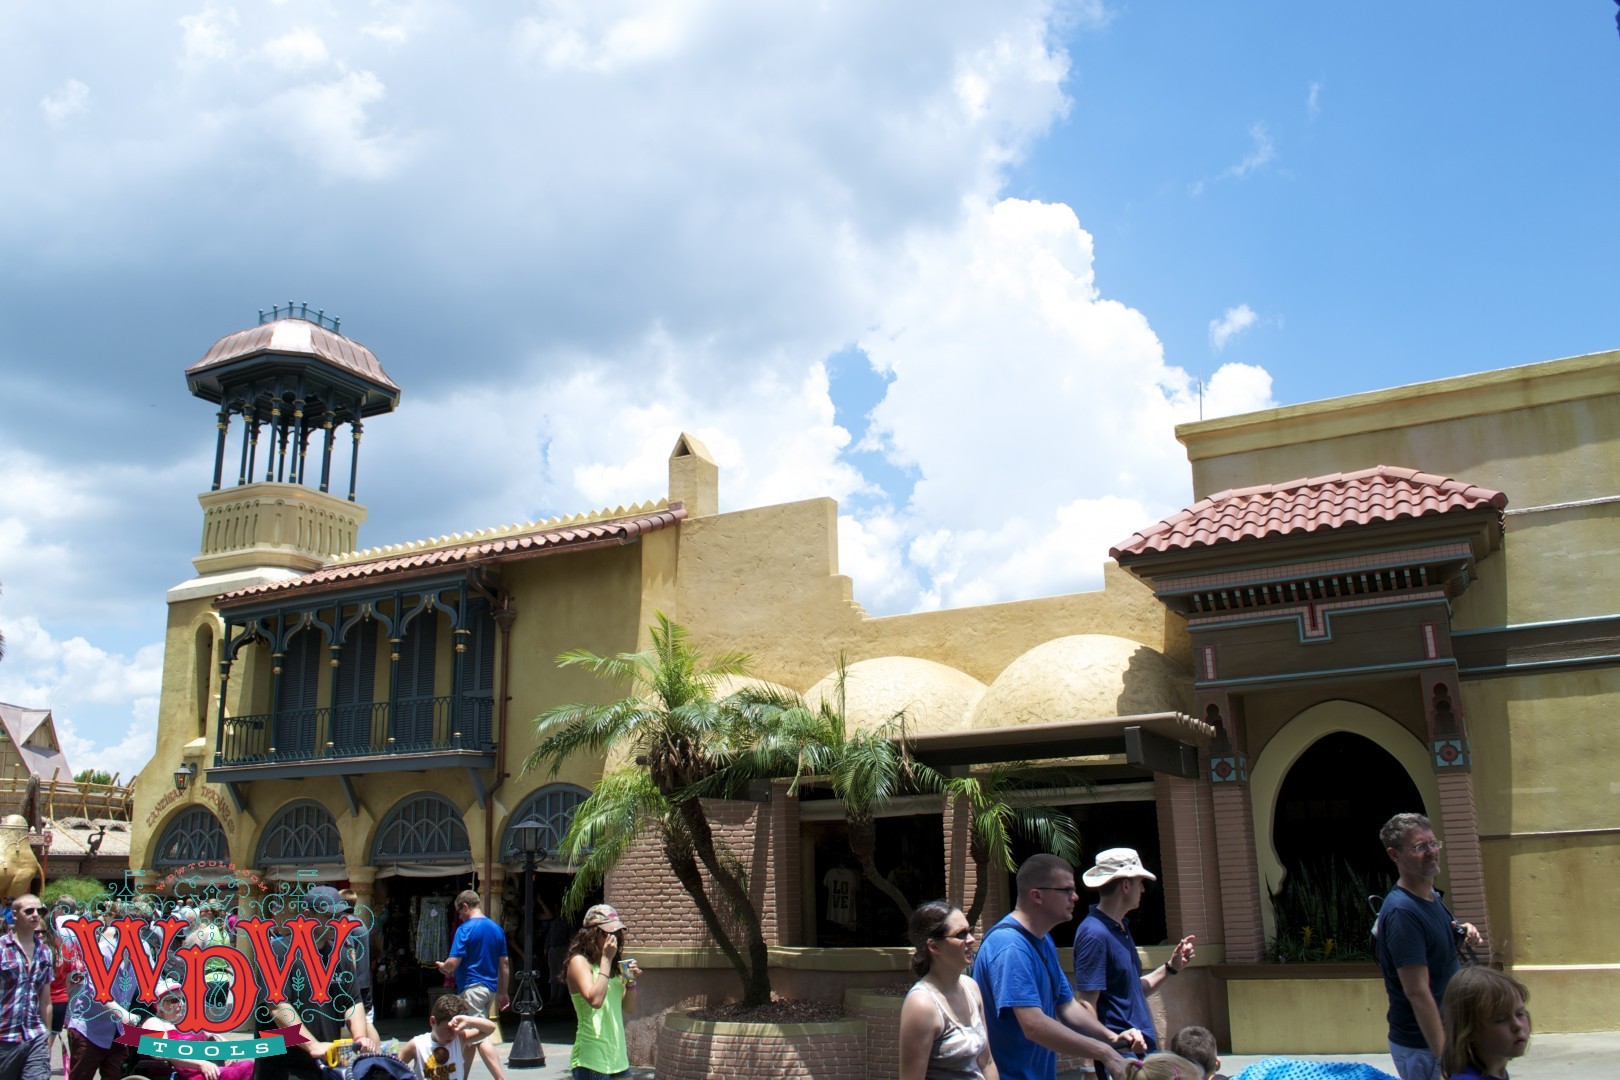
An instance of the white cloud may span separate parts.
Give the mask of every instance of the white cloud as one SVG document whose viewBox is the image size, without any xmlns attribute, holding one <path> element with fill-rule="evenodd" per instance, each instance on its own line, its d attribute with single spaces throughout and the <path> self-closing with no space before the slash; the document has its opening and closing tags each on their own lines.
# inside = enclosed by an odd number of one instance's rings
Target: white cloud
<svg viewBox="0 0 1620 1080">
<path fill-rule="evenodd" d="M 1212 349 L 1217 352 L 1222 351 L 1231 339 L 1255 325 L 1259 320 L 1258 315 L 1245 303 L 1226 310 L 1222 317 L 1209 323 L 1209 340 Z"/>
<path fill-rule="evenodd" d="M 261 111 L 260 122 L 286 145 L 287 149 L 330 178 L 380 181 L 396 175 L 421 149 L 420 141 L 385 130 L 375 130 L 370 108 L 385 99 L 386 87 L 371 71 L 348 72 L 339 79 L 295 87 L 270 100 Z"/>
<path fill-rule="evenodd" d="M 41 99 L 40 106 L 46 118 L 50 123 L 59 125 L 76 116 L 85 114 L 88 110 L 90 88 L 78 79 L 69 79 L 55 95 Z"/>
<path fill-rule="evenodd" d="M 113 654 L 92 645 L 82 637 L 56 638 L 32 616 L 7 616 L 4 626 L 7 647 L 5 659 L 0 662 L 0 700 L 25 707 L 51 709 L 69 765 L 76 771 L 86 768 L 105 768 L 131 777 L 153 753 L 162 669 L 162 645 L 155 642 L 141 647 L 131 656 Z M 73 718 L 81 713 L 100 713 L 108 708 L 125 713 L 130 723 L 118 744 L 109 746 L 96 739 L 81 736 Z"/>
<path fill-rule="evenodd" d="M 873 439 L 894 460 L 921 474 L 903 515 L 910 537 L 909 557 L 926 582 L 916 603 L 955 606 L 1096 586 L 1108 545 L 1188 499 L 1188 469 L 1172 429 L 1177 421 L 1197 419 L 1197 395 L 1188 373 L 1165 363 L 1161 345 L 1142 314 L 1097 293 L 1091 240 L 1068 207 L 1009 199 L 975 207 L 961 230 L 919 238 L 889 284 L 879 321 L 860 344 L 892 381 L 873 415 Z M 1269 404 L 1269 383 L 1221 375 L 1223 406 L 1250 409 Z"/>
<path fill-rule="evenodd" d="M 1273 161 L 1277 155 L 1275 143 L 1266 124 L 1259 120 L 1250 125 L 1249 133 L 1252 144 L 1250 151 L 1239 161 L 1221 171 L 1212 181 L 1201 179 L 1188 184 L 1188 193 L 1194 197 L 1202 196 L 1209 183 L 1224 180 L 1241 180 Z"/>
<path fill-rule="evenodd" d="M 1320 114 L 1320 95 L 1324 84 L 1319 80 L 1312 80 L 1308 85 L 1307 106 L 1308 118 L 1314 122 Z"/>
<path fill-rule="evenodd" d="M 230 59 L 236 46 L 225 23 L 236 21 L 235 12 L 221 13 L 210 7 L 201 12 L 183 17 L 179 20 L 183 55 L 189 62 L 200 63 Z"/>
<path fill-rule="evenodd" d="M 285 71 L 299 71 L 325 63 L 329 57 L 326 44 L 318 33 L 307 28 L 296 28 L 267 42 L 263 47 L 265 55 L 275 67 Z"/>
<path fill-rule="evenodd" d="M 1277 151 L 1266 124 L 1256 121 L 1250 128 L 1250 135 L 1254 145 L 1250 152 L 1242 160 L 1223 171 L 1221 176 L 1242 179 L 1250 173 L 1274 160 Z"/>
</svg>

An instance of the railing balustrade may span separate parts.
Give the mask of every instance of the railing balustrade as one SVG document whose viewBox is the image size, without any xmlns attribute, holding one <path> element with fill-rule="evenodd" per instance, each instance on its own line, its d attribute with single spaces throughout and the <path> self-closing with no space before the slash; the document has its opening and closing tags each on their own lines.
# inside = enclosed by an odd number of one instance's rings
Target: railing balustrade
<svg viewBox="0 0 1620 1080">
<path fill-rule="evenodd" d="M 449 750 L 485 750 L 492 747 L 493 697 L 483 696 L 401 698 L 395 711 L 387 702 L 348 704 L 331 707 L 287 709 L 274 713 L 226 716 L 216 740 L 215 766 L 285 763 L 403 753 L 427 753 Z"/>
</svg>

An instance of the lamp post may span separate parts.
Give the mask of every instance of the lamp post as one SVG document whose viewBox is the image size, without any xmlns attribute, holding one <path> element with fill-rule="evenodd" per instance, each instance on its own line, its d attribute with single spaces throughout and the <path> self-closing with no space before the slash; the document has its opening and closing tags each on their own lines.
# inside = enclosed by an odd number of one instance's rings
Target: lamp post
<svg viewBox="0 0 1620 1080">
<path fill-rule="evenodd" d="M 184 762 L 176 769 L 173 775 L 177 793 L 184 793 L 189 782 L 195 778 L 197 771 L 197 766 L 195 762 Z"/>
<path fill-rule="evenodd" d="M 512 827 L 517 848 L 524 855 L 524 916 L 523 937 L 525 968 L 519 975 L 517 992 L 512 1006 L 521 1018 L 507 1066 L 514 1069 L 544 1067 L 546 1060 L 533 1019 L 541 1006 L 536 985 L 532 933 L 533 911 L 533 880 L 537 855 L 544 858 L 547 853 L 540 842 L 547 825 L 532 814 Z"/>
</svg>

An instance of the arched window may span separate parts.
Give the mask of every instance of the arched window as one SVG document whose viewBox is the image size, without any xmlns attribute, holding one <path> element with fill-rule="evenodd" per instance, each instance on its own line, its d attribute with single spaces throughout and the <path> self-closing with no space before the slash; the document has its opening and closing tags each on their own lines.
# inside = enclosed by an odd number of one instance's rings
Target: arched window
<svg viewBox="0 0 1620 1080">
<path fill-rule="evenodd" d="M 194 697 L 198 737 L 205 737 L 210 704 L 212 675 L 214 668 L 214 629 L 206 623 L 197 627 L 194 637 Z"/>
<path fill-rule="evenodd" d="M 460 812 L 447 798 L 433 793 L 422 793 L 405 798 L 389 812 L 378 829 L 372 852 L 372 863 L 465 863 L 471 860 L 470 841 Z"/>
<path fill-rule="evenodd" d="M 546 829 L 542 831 L 540 845 L 548 857 L 556 858 L 562 840 L 572 823 L 576 809 L 589 796 L 587 790 L 572 785 L 554 784 L 540 789 L 527 796 L 509 816 L 500 849 L 502 861 L 519 858 L 513 826 L 528 819 L 532 814 L 546 824 Z"/>
<path fill-rule="evenodd" d="M 184 866 L 200 862 L 215 861 L 225 862 L 229 860 L 229 847 L 227 838 L 220 822 L 207 808 L 195 806 L 184 811 L 171 821 L 164 830 L 156 847 L 152 863 L 154 869 Z"/>
<path fill-rule="evenodd" d="M 260 867 L 323 863 L 339 863 L 343 862 L 341 838 L 333 816 L 324 806 L 311 800 L 300 800 L 283 807 L 274 817 L 266 828 L 259 844 L 255 864 Z"/>
</svg>

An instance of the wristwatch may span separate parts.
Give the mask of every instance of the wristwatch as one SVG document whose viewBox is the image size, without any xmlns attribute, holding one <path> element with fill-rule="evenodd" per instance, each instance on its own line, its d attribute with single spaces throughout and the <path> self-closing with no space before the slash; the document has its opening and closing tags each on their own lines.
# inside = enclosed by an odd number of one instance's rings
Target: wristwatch
<svg viewBox="0 0 1620 1080">
<path fill-rule="evenodd" d="M 1168 960 L 1163 964 L 1166 970 L 1169 975 L 1179 975 L 1180 970 L 1172 966 Z"/>
</svg>

